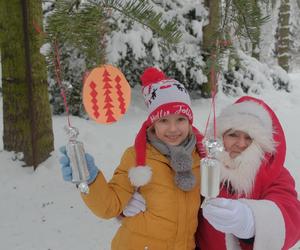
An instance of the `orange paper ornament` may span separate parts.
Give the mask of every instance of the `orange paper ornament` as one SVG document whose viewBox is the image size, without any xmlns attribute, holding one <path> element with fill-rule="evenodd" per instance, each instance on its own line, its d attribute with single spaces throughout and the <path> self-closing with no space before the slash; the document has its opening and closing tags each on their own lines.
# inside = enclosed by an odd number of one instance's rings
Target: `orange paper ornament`
<svg viewBox="0 0 300 250">
<path fill-rule="evenodd" d="M 108 124 L 118 121 L 127 111 L 130 104 L 131 94 L 131 89 L 125 77 L 121 71 L 117 68 L 111 65 L 103 65 L 100 67 L 94 68 L 85 78 L 84 82 L 83 91 L 83 102 L 85 109 L 89 116 L 89 117 L 99 123 Z"/>
</svg>

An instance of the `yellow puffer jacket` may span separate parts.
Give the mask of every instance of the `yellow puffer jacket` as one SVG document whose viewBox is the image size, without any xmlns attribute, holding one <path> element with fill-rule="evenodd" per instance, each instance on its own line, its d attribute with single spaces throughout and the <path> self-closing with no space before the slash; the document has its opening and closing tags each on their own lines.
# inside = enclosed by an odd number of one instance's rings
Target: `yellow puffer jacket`
<svg viewBox="0 0 300 250">
<path fill-rule="evenodd" d="M 193 150 L 193 172 L 196 178 L 196 184 L 192 191 L 185 192 L 179 189 L 174 183 L 174 173 L 169 164 L 169 160 L 152 146 L 148 144 L 146 154 L 146 164 L 152 168 L 152 179 L 148 184 L 140 188 L 139 191 L 146 200 L 146 211 L 140 213 L 135 216 L 122 219 L 122 224 L 113 239 L 111 249 L 114 250 L 191 250 L 195 248 L 194 234 L 197 227 L 197 215 L 200 204 L 200 172 L 199 168 L 200 158 L 197 152 Z M 134 191 L 134 187 L 131 184 L 128 177 L 128 170 L 135 165 L 135 151 L 133 147 L 127 149 L 122 158 L 119 166 L 116 170 L 111 181 L 107 183 L 102 173 L 99 173 L 95 181 L 90 186 L 90 193 L 87 195 L 82 195 L 84 201 L 94 214 L 102 218 L 111 218 L 120 215 L 130 199 Z"/>
</svg>

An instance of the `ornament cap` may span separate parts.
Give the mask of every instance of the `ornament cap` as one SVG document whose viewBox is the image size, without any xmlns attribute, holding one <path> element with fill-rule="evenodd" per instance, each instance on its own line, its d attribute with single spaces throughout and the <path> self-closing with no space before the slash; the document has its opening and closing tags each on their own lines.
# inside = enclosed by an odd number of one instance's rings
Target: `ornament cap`
<svg viewBox="0 0 300 250">
<path fill-rule="evenodd" d="M 224 147 L 222 141 L 218 139 L 209 138 L 205 138 L 203 141 L 203 145 L 205 146 L 207 152 L 207 156 L 211 158 L 215 158 L 218 153 L 223 151 L 224 149 Z"/>
<path fill-rule="evenodd" d="M 79 134 L 79 130 L 75 127 L 69 126 L 66 125 L 64 128 L 68 136 L 70 141 L 76 141 Z"/>
</svg>

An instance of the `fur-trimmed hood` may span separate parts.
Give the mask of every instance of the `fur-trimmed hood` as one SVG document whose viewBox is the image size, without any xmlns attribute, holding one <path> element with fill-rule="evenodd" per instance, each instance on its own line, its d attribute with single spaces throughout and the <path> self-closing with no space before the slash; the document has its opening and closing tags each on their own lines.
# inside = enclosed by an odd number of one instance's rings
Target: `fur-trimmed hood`
<svg viewBox="0 0 300 250">
<path fill-rule="evenodd" d="M 271 108 L 263 100 L 248 96 L 243 96 L 234 103 L 223 109 L 216 119 L 216 137 L 222 140 L 225 132 L 231 129 L 243 131 L 249 134 L 253 140 L 253 144 L 238 157 L 232 160 L 231 164 L 226 161 L 226 152 L 221 153 L 216 157 L 225 165 L 221 167 L 221 181 L 231 183 L 234 190 L 240 195 L 248 197 L 255 195 L 255 193 L 259 193 L 259 189 L 271 182 L 280 172 L 285 160 L 286 150 L 286 145 L 285 136 L 281 125 L 277 117 Z M 212 125 L 208 131 L 208 137 L 212 136 L 213 130 Z M 240 167 L 238 168 L 233 166 L 235 165 Z M 259 183 L 257 186 L 255 183 Z"/>
<path fill-rule="evenodd" d="M 286 142 L 284 132 L 278 118 L 275 114 L 273 110 L 263 101 L 259 99 L 252 97 L 248 96 L 244 96 L 237 100 L 236 103 L 237 104 L 245 102 L 251 102 L 259 105 L 265 109 L 269 115 L 271 119 L 272 123 L 272 137 L 274 145 L 274 150 L 271 152 L 265 152 L 265 157 L 256 176 L 256 179 L 254 184 L 253 195 L 252 193 L 253 198 L 257 198 L 256 196 L 260 193 L 260 189 L 264 186 L 268 186 L 280 173 L 284 165 L 286 153 Z"/>
<path fill-rule="evenodd" d="M 248 198 L 254 190 L 253 187 L 256 187 L 255 182 L 261 183 L 257 186 L 267 185 L 280 171 L 284 163 L 286 152 L 286 145 L 284 133 L 277 117 L 269 106 L 261 100 L 248 96 L 244 96 L 231 105 L 224 109 L 217 118 L 216 136 L 222 140 L 223 134 L 230 129 L 243 131 L 249 134 L 253 140 L 253 144 L 238 157 L 242 159 L 235 159 L 232 161 L 243 161 L 234 163 L 241 166 L 234 170 L 228 169 L 224 166 L 221 170 L 222 181 L 230 181 L 236 191 L 240 195 L 245 193 Z M 226 156 L 226 152 L 222 152 L 219 157 L 225 165 L 224 156 Z"/>
</svg>

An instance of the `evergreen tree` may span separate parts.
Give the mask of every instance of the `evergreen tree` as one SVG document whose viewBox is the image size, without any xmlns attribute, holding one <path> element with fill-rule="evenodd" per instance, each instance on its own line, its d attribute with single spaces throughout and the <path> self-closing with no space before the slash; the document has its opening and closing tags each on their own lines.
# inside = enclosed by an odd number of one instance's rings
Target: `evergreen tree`
<svg viewBox="0 0 300 250">
<path fill-rule="evenodd" d="M 114 13 L 109 20 L 112 31 L 108 38 L 107 47 L 107 57 L 109 62 L 118 66 L 124 73 L 132 88 L 140 83 L 139 76 L 145 68 L 153 65 L 158 67 L 164 71 L 168 76 L 173 77 L 183 83 L 190 92 L 193 98 L 202 96 L 201 87 L 202 83 L 206 81 L 206 77 L 203 73 L 204 64 L 201 52 L 202 27 L 206 14 L 205 10 L 201 5 L 199 0 L 196 5 L 194 0 L 176 1 L 167 0 L 165 1 L 147 1 L 152 5 L 154 10 L 162 12 L 163 22 L 167 22 L 169 18 L 177 21 L 178 28 L 182 33 L 182 37 L 180 42 L 174 45 L 166 46 L 165 41 L 159 37 L 157 33 L 153 32 L 149 29 L 146 29 L 141 25 L 126 18 L 120 14 Z"/>
<path fill-rule="evenodd" d="M 61 94 L 60 86 L 57 79 L 56 70 L 60 73 L 59 77 L 65 92 L 67 99 L 70 113 L 74 115 L 84 116 L 85 112 L 83 107 L 81 94 L 82 90 L 82 83 L 85 72 L 94 67 L 105 62 L 104 43 L 104 37 L 107 31 L 104 19 L 104 14 L 102 10 L 96 6 L 85 4 L 81 6 L 77 5 L 75 1 L 60 1 L 54 2 L 51 6 L 47 6 L 45 15 L 47 40 L 49 47 L 46 53 L 48 69 L 48 80 L 50 84 L 50 101 L 52 108 L 54 114 L 59 114 L 65 111 L 64 103 Z M 59 68 L 55 68 L 54 62 L 58 56 L 60 63 Z M 57 54 L 54 53 L 57 49 Z"/>
<path fill-rule="evenodd" d="M 84 73 L 96 66 L 106 62 L 104 53 L 106 44 L 106 36 L 108 33 L 108 26 L 112 27 L 116 27 L 116 22 L 109 25 L 107 21 L 108 16 L 113 12 L 121 13 L 123 18 L 131 21 L 138 22 L 154 31 L 168 43 L 175 43 L 179 41 L 181 35 L 174 20 L 162 23 L 162 13 L 157 14 L 147 2 L 142 0 L 136 1 L 105 0 L 101 1 L 91 1 L 57 0 L 52 11 L 47 18 L 47 31 L 50 45 L 55 39 L 59 43 L 61 63 L 61 75 L 70 108 L 70 113 L 83 116 L 85 113 L 83 109 L 81 96 L 82 80 Z M 51 98 L 54 113 L 60 113 L 64 111 L 63 103 L 61 99 L 59 87 L 55 83 L 55 78 L 52 61 L 53 61 L 53 53 L 49 53 L 48 60 L 50 66 Z"/>
<path fill-rule="evenodd" d="M 37 167 L 39 163 L 47 159 L 50 153 L 53 149 L 53 137 L 50 107 L 48 97 L 45 60 L 40 53 L 40 49 L 42 42 L 42 38 L 34 28 L 34 24 L 41 25 L 42 21 L 42 14 L 41 1 L 37 0 L 30 1 L 26 0 L 19 1 L 15 0 L 9 1 L 0 1 L 0 19 L 1 29 L 0 36 L 1 46 L 2 68 L 3 106 L 3 121 L 4 125 L 3 138 L 4 149 L 10 151 L 22 152 L 24 156 L 24 160 L 27 165 Z"/>
<path fill-rule="evenodd" d="M 255 92 L 259 93 L 260 86 L 269 85 L 265 82 L 255 81 L 256 75 L 262 74 L 266 76 L 267 81 L 271 81 L 274 87 L 278 89 L 284 89 L 289 91 L 289 83 L 288 79 L 282 71 L 274 66 L 269 65 L 270 69 L 269 70 L 263 69 L 260 73 L 255 70 L 251 69 L 250 64 L 245 62 L 250 61 L 243 55 L 243 59 L 239 58 L 241 54 L 239 50 L 241 49 L 247 54 L 259 60 L 261 51 L 260 52 L 261 35 L 261 27 L 267 23 L 270 19 L 270 16 L 266 14 L 264 16 L 262 9 L 268 8 L 269 4 L 273 7 L 275 3 L 267 0 L 263 1 L 254 0 L 250 1 L 240 0 L 226 0 L 223 8 L 222 23 L 222 33 L 224 32 L 231 38 L 233 46 L 230 47 L 230 51 L 228 53 L 224 53 L 227 58 L 224 60 L 227 64 L 225 67 L 223 64 L 223 73 L 225 82 L 223 90 L 227 91 L 229 86 L 233 85 L 229 88 L 235 89 L 237 86 L 241 86 L 241 89 L 244 93 Z M 251 82 L 253 86 L 250 86 Z"/>
<path fill-rule="evenodd" d="M 233 34 L 237 36 L 240 40 L 240 44 L 245 52 L 249 51 L 251 56 L 259 60 L 260 52 L 260 36 L 261 26 L 269 20 L 269 16 L 262 16 L 260 4 L 264 1 L 254 0 L 233 0 L 233 8 L 232 15 L 231 19 L 234 25 L 234 30 Z M 228 5 L 230 1 L 226 1 Z"/>
<path fill-rule="evenodd" d="M 219 48 L 218 43 L 222 38 L 220 26 L 221 22 L 221 0 L 205 0 L 204 3 L 205 7 L 209 10 L 209 14 L 208 23 L 203 29 L 203 40 L 202 45 L 204 60 L 206 63 L 206 68 L 205 72 L 207 76 L 208 81 L 202 85 L 202 91 L 205 97 L 210 97 L 211 89 L 213 84 L 215 84 L 214 79 L 210 73 L 215 74 L 215 72 L 219 70 L 218 64 Z"/>
<path fill-rule="evenodd" d="M 223 1 L 219 0 L 213 0 L 203 2 L 209 11 L 209 21 L 203 30 L 203 44 L 204 56 L 206 64 L 206 73 L 208 81 L 204 86 L 208 95 L 210 94 L 211 80 L 211 72 L 213 68 L 218 72 L 222 71 L 226 74 L 227 70 L 232 76 L 231 70 L 234 70 L 230 63 L 233 58 L 236 64 L 239 61 L 237 57 L 238 54 L 236 50 L 240 49 L 250 52 L 251 55 L 257 59 L 259 59 L 260 45 L 260 26 L 268 20 L 268 16 L 262 18 L 262 16 L 258 0 L 253 0 L 249 1 L 245 0 L 227 0 Z M 227 61 L 230 65 L 224 65 Z M 228 77 L 227 81 L 233 77 Z"/>
</svg>

